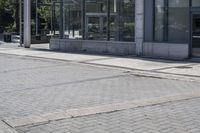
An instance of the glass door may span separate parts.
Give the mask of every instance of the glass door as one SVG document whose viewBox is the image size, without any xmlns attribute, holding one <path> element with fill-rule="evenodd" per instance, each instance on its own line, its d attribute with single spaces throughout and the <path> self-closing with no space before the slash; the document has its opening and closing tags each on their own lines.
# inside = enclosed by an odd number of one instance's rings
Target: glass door
<svg viewBox="0 0 200 133">
<path fill-rule="evenodd" d="M 200 56 L 200 14 L 194 14 L 192 17 L 192 55 L 195 56 Z"/>
</svg>

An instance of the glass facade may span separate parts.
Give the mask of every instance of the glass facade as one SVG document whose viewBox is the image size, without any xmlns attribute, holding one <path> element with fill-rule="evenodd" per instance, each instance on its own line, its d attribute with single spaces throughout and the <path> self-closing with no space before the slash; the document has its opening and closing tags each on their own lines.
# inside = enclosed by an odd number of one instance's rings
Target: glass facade
<svg viewBox="0 0 200 133">
<path fill-rule="evenodd" d="M 155 12 L 154 17 L 155 15 L 154 23 L 155 21 L 154 32 L 154 41 L 163 42 L 183 43 L 187 43 L 189 40 L 189 0 L 155 0 Z"/>
<path fill-rule="evenodd" d="M 75 39 L 82 39 L 82 35 L 81 24 L 82 16 L 81 11 L 82 3 L 81 1 L 83 0 L 64 0 L 63 9 L 63 19 L 64 17 L 63 22 L 64 38 Z"/>
<path fill-rule="evenodd" d="M 86 11 L 85 18 L 86 22 L 85 27 L 86 39 L 91 40 L 107 40 L 107 32 L 108 10 L 108 4 L 107 0 L 97 0 L 99 1 L 91 0 L 86 0 Z"/>
<path fill-rule="evenodd" d="M 184 43 L 189 41 L 189 14 L 189 1 L 187 0 L 168 0 L 168 32 L 168 36 L 167 41 L 172 42 L 177 42 Z"/>
<path fill-rule="evenodd" d="M 55 0 L 51 3 L 53 3 L 53 21 L 52 23 L 54 31 L 54 34 L 59 34 L 59 31 L 61 31 L 60 23 L 61 19 L 63 22 L 63 28 L 64 38 L 75 39 L 96 40 L 119 41 L 126 41 L 133 42 L 135 37 L 134 38 L 135 22 L 135 2 L 134 0 L 59 0 Z M 63 8 L 56 4 L 60 4 L 63 1 Z M 60 17 L 62 11 L 63 13 L 63 21 Z"/>
<path fill-rule="evenodd" d="M 164 1 L 162 0 L 155 0 L 155 22 L 154 26 L 155 25 L 154 29 L 155 31 L 154 36 L 155 34 L 154 39 L 157 41 L 163 41 L 164 39 L 164 26 L 165 28 L 164 24 L 165 20 L 164 22 L 164 14 L 165 16 L 164 12 L 165 14 L 164 7 Z"/>
<path fill-rule="evenodd" d="M 195 7 L 200 7 L 200 0 L 192 0 L 192 6 Z"/>
<path fill-rule="evenodd" d="M 135 19 L 135 14 L 134 12 L 135 10 L 134 6 L 135 8 L 134 0 L 117 0 L 119 1 L 114 0 L 112 1 L 114 4 L 112 12 L 113 14 L 110 21 L 111 27 L 111 39 L 117 41 L 134 41 L 135 25 L 134 21 Z"/>
<path fill-rule="evenodd" d="M 52 3 L 52 30 L 54 31 L 52 31 L 54 35 L 59 35 L 60 33 L 60 29 L 59 31 L 60 27 L 60 18 L 59 20 L 60 12 L 60 7 L 59 9 L 60 4 L 61 3 L 59 3 L 55 1 L 55 2 Z"/>
</svg>

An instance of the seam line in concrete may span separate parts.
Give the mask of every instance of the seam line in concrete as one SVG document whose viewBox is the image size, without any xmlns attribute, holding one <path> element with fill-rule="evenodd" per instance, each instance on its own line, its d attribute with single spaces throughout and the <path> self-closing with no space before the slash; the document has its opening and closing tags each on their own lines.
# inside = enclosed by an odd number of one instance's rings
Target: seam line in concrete
<svg viewBox="0 0 200 133">
<path fill-rule="evenodd" d="M 17 131 L 6 122 L 2 120 L 0 120 L 0 133 L 17 133 Z"/>
<path fill-rule="evenodd" d="M 182 65 L 169 67 L 165 67 L 157 69 L 152 69 L 152 71 L 158 71 L 172 69 L 173 68 L 184 67 L 197 66 L 199 64 L 194 63 L 190 64 L 186 65 L 188 64 L 184 65 Z"/>
<path fill-rule="evenodd" d="M 168 74 L 180 76 L 184 76 L 191 77 L 200 78 L 200 76 L 191 75 L 183 74 L 177 74 L 165 72 L 161 72 L 152 70 L 145 70 L 132 68 L 119 66 L 109 65 L 102 64 L 94 63 L 85 62 L 84 64 L 92 65 L 97 66 L 103 66 L 113 68 L 111 67 L 115 68 L 119 68 L 133 71 L 137 71 L 150 72 L 160 74 Z"/>
</svg>

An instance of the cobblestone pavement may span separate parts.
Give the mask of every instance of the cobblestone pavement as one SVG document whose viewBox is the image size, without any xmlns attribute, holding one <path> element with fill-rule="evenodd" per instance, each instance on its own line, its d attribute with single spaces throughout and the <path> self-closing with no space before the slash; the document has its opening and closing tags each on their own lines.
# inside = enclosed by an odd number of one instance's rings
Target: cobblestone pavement
<svg viewBox="0 0 200 133">
<path fill-rule="evenodd" d="M 62 61 L 19 56 L 15 56 L 0 54 L 0 120 L 8 119 L 12 119 L 34 115 L 38 115 L 57 112 L 65 110 L 92 107 L 137 100 L 151 99 L 168 96 L 173 96 L 194 93 L 200 93 L 200 82 L 180 81 L 174 80 L 135 76 L 125 70 L 106 68 L 77 63 L 73 63 Z M 141 128 L 134 131 L 149 132 L 152 130 L 146 131 L 145 124 L 152 128 L 161 127 L 155 123 L 157 122 L 166 127 L 166 133 L 169 125 L 165 126 L 170 122 L 174 112 L 181 119 L 172 119 L 175 124 L 180 124 L 179 120 L 187 121 L 188 120 L 190 124 L 196 122 L 198 127 L 198 121 L 193 121 L 192 117 L 198 119 L 199 105 L 199 98 L 192 100 L 168 103 L 169 104 L 163 105 L 151 106 L 142 108 L 130 109 L 123 111 L 81 117 L 77 118 L 68 119 L 60 121 L 53 121 L 45 125 L 28 125 L 24 127 L 18 127 L 19 130 L 26 131 L 30 130 L 30 133 L 44 133 L 46 129 L 51 131 L 62 132 L 122 132 L 130 132 L 134 127 Z M 146 119 L 146 114 L 151 115 L 150 119 Z M 62 125 L 67 128 L 62 129 Z M 138 126 L 134 126 L 134 124 L 139 124 Z M 123 124 L 120 126 L 117 124 Z"/>
<path fill-rule="evenodd" d="M 34 125 L 29 125 L 17 128 L 20 133 L 200 133 L 200 99 L 195 99 L 187 100 L 176 102 L 144 107 L 115 112 L 88 116 L 61 120 L 57 121 L 53 121 L 46 124 Z"/>
</svg>

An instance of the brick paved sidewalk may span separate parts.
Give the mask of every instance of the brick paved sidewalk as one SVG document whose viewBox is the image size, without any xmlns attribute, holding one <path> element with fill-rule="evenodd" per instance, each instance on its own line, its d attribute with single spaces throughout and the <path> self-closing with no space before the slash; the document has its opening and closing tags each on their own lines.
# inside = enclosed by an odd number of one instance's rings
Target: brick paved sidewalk
<svg viewBox="0 0 200 133">
<path fill-rule="evenodd" d="M 147 133 L 165 132 L 170 133 L 174 131 L 182 133 L 189 133 L 193 131 L 197 133 L 199 129 L 192 126 L 199 126 L 199 113 L 200 82 L 187 80 L 176 80 L 168 78 L 153 77 L 146 75 L 137 75 L 132 71 L 128 71 L 125 69 L 117 69 L 110 67 L 101 67 L 78 62 L 73 62 L 40 58 L 4 54 L 0 54 L 0 121 L 3 120 L 12 127 L 22 131 L 27 131 L 24 133 L 45 133 L 45 130 L 51 130 L 46 133 L 53 132 L 80 132 L 128 132 L 135 131 Z M 101 110 L 95 115 L 89 115 L 96 112 L 88 113 L 92 110 L 84 111 L 89 108 Z M 56 116 L 68 111 L 72 111 L 70 116 L 65 117 Z M 47 116 L 45 115 L 54 116 L 49 123 L 49 119 L 40 119 L 40 116 Z M 100 107 L 107 107 L 103 112 Z M 89 116 L 79 115 L 78 114 L 85 114 Z M 182 122 L 186 124 L 183 128 Z M 124 106 L 125 110 L 116 112 L 123 109 Z M 187 124 L 190 125 L 192 129 L 191 130 Z M 78 118 L 69 118 L 74 116 Z M 63 119 L 59 121 L 59 117 Z M 170 101 L 172 103 L 165 103 Z M 18 124 L 20 126 L 14 126 Z M 146 116 L 151 116 L 150 118 Z"/>
<path fill-rule="evenodd" d="M 116 112 L 100 114 L 81 117 L 67 119 L 48 122 L 50 123 L 42 124 L 28 125 L 17 128 L 20 133 L 200 133 L 200 100 L 198 97 L 197 99 L 185 100 L 177 102 L 168 103 L 157 105 L 125 110 Z"/>
<path fill-rule="evenodd" d="M 106 66 L 122 68 L 134 70 L 139 70 L 155 72 L 160 73 L 164 73 L 178 75 L 191 76 L 200 78 L 200 65 L 197 63 L 192 62 L 188 61 L 175 61 L 156 59 L 141 58 L 133 57 L 120 57 L 105 55 L 95 55 L 80 53 L 65 53 L 53 51 L 49 51 L 48 48 L 48 44 L 38 44 L 32 45 L 32 49 L 26 49 L 18 47 L 17 46 L 16 44 L 7 44 L 9 45 L 4 45 L 0 46 L 0 53 L 5 54 L 17 55 L 24 56 L 28 56 L 40 58 L 45 58 L 58 60 L 62 60 L 75 62 L 91 64 L 91 65 Z"/>
<path fill-rule="evenodd" d="M 0 94 L 0 118 L 12 118 L 33 115 L 39 115 L 45 113 L 51 113 L 58 112 L 63 110 L 83 107 L 87 107 L 111 104 L 136 100 L 142 100 L 174 95 L 189 94 L 194 92 L 199 93 L 200 91 L 200 82 L 180 81 L 147 77 L 140 77 L 132 75 L 123 71 L 105 68 L 101 68 L 85 65 L 69 63 L 52 60 L 39 59 L 9 56 L 5 57 L 0 56 L 1 65 L 0 76 L 1 87 Z M 14 64 L 19 64 L 19 68 L 16 68 Z M 26 68 L 26 64 L 29 64 L 28 68 Z M 8 67 L 3 67 L 4 65 Z"/>
</svg>

